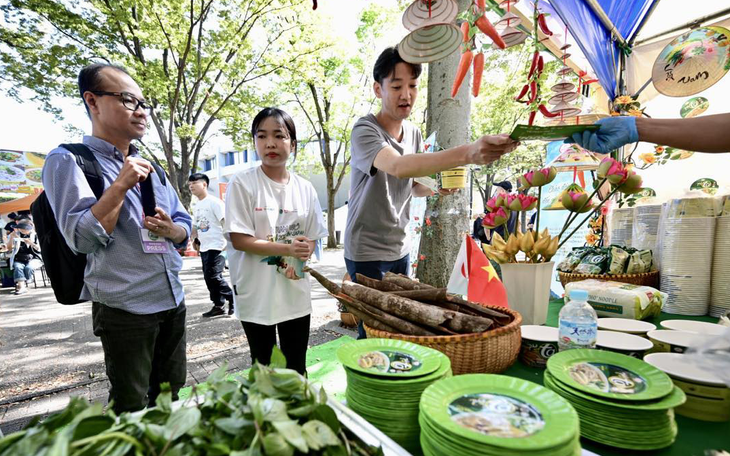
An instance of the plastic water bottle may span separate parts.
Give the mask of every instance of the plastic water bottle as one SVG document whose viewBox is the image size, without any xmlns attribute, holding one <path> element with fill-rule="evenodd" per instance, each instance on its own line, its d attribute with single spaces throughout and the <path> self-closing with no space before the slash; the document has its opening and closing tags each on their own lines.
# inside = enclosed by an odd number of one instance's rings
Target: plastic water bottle
<svg viewBox="0 0 730 456">
<path fill-rule="evenodd" d="M 597 315 L 595 311 L 587 302 L 588 296 L 588 292 L 584 290 L 574 290 L 569 293 L 570 300 L 561 310 L 559 314 L 559 334 L 558 343 L 559 351 L 580 348 L 595 348 L 597 336 Z"/>
</svg>

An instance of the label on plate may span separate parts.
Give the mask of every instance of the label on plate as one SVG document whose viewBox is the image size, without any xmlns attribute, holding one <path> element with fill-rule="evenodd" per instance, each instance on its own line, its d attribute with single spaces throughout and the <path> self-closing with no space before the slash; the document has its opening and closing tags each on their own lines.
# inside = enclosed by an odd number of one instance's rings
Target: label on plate
<svg viewBox="0 0 730 456">
<path fill-rule="evenodd" d="M 357 361 L 359 366 L 366 369 L 384 373 L 399 373 L 416 371 L 422 367 L 422 362 L 410 354 L 396 351 L 383 350 L 369 352 L 360 356 Z"/>
<path fill-rule="evenodd" d="M 462 426 L 475 432 L 495 437 L 514 438 L 527 437 L 536 433 L 544 428 L 545 422 L 541 413 L 532 405 L 523 401 L 507 396 L 496 394 L 481 393 L 483 394 L 467 394 L 456 399 L 449 404 L 448 411 L 452 420 Z"/>
<path fill-rule="evenodd" d="M 581 362 L 571 366 L 569 370 L 569 374 L 573 380 L 584 386 L 600 391 L 608 393 L 631 394 L 637 394 L 645 391 L 647 386 L 645 379 L 635 373 L 618 366 L 608 364 L 592 362 Z"/>
</svg>

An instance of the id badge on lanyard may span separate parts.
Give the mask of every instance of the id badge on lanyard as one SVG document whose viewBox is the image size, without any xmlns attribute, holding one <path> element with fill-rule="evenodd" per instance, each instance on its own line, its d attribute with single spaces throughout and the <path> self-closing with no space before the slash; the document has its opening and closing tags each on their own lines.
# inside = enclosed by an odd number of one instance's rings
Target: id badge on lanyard
<svg viewBox="0 0 730 456">
<path fill-rule="evenodd" d="M 147 206 L 152 206 L 152 212 L 156 205 L 150 177 L 139 186 L 143 207 L 143 213 L 141 214 L 142 226 L 140 230 L 141 235 L 143 252 L 149 254 L 155 254 L 170 253 L 170 248 L 167 239 L 152 232 L 148 229 L 144 228 L 144 221 L 145 215 L 150 215 L 150 210 Z"/>
</svg>

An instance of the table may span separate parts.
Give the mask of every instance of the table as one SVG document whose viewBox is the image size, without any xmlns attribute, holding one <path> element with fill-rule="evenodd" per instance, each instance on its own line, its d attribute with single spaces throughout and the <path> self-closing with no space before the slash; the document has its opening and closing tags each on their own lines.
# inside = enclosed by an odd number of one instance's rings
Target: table
<svg viewBox="0 0 730 456">
<path fill-rule="evenodd" d="M 678 435 L 674 444 L 662 450 L 647 452 L 634 452 L 601 445 L 582 438 L 581 445 L 586 449 L 603 456 L 616 456 L 630 454 L 638 454 L 664 456 L 703 456 L 705 449 L 723 449 L 730 452 L 730 422 L 707 422 L 676 415 L 676 419 L 678 427 Z M 528 380 L 543 385 L 544 369 L 526 367 L 519 360 L 503 374 Z M 558 323 L 558 314 L 564 303 L 562 299 L 550 301 L 546 325 L 556 327 Z M 691 317 L 661 313 L 659 317 L 649 321 L 655 324 L 668 319 L 687 319 L 710 322 L 714 322 L 718 320 L 710 317 Z"/>
</svg>

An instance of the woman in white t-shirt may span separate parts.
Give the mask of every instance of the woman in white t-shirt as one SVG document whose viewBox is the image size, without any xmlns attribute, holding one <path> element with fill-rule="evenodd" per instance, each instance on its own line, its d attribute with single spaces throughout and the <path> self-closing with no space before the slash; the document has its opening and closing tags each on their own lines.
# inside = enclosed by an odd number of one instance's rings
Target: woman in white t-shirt
<svg viewBox="0 0 730 456">
<path fill-rule="evenodd" d="M 235 314 L 241 321 L 249 343 L 252 360 L 265 364 L 269 364 L 278 329 L 280 347 L 287 359 L 287 366 L 303 374 L 309 334 L 311 307 L 310 279 L 301 272 L 302 265 L 312 254 L 316 240 L 326 236 L 327 232 L 316 193 L 311 183 L 288 171 L 286 165 L 290 154 L 296 154 L 296 129 L 292 118 L 284 111 L 274 108 L 264 108 L 253 120 L 251 134 L 263 165 L 237 173 L 228 184 L 225 201 L 226 205 L 224 233 L 229 240 L 229 263 L 235 298 Z"/>
</svg>

